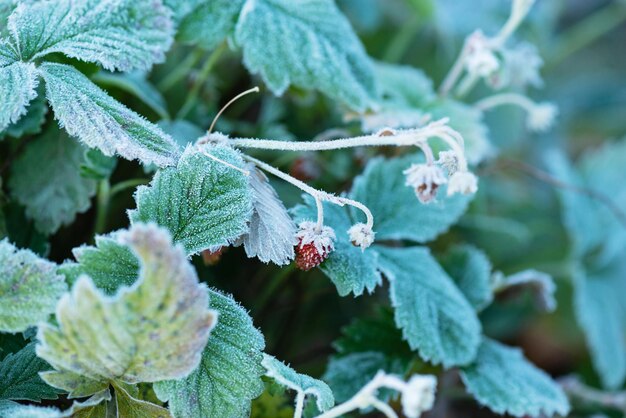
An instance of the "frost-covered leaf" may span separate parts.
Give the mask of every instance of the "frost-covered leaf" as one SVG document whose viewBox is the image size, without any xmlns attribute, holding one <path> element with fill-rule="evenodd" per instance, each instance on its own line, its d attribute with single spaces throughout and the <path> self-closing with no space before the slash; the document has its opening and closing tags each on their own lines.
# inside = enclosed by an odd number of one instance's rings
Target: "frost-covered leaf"
<svg viewBox="0 0 626 418">
<path fill-rule="evenodd" d="M 332 98 L 343 102 L 352 108 L 361 111 L 370 107 L 377 94 L 373 66 L 347 20 L 338 9 L 333 0 L 307 0 L 295 2 L 288 0 L 247 0 L 237 23 L 235 38 L 243 50 L 244 65 L 253 73 L 259 73 L 268 86 L 275 94 L 280 95 L 291 85 L 307 89 L 317 89 Z"/>
<path fill-rule="evenodd" d="M 525 358 L 519 349 L 508 347 L 497 342 L 486 339 L 480 346 L 477 357 L 474 363 L 461 369 L 461 376 L 468 390 L 479 402 L 498 414 L 508 414 L 519 417 L 526 416 L 535 417 L 559 415 L 566 416 L 570 409 L 568 400 L 559 385 L 544 372 L 533 365 Z"/>
<path fill-rule="evenodd" d="M 252 320 L 245 310 L 231 298 L 215 291 L 211 291 L 211 307 L 218 312 L 218 322 L 204 351 L 200 365 L 192 374 L 185 378 L 177 381 L 157 382 L 154 387 L 157 396 L 163 401 L 168 401 L 170 409 L 175 418 L 200 417 L 224 417 L 241 418 L 249 416 L 251 400 L 259 396 L 265 390 L 261 377 L 266 373 L 261 363 L 263 358 L 262 352 L 265 347 L 264 337 L 253 325 Z"/>
<path fill-rule="evenodd" d="M 45 118 L 48 112 L 47 101 L 45 95 L 45 88 L 40 84 L 37 90 L 36 97 L 33 99 L 28 107 L 25 115 L 20 117 L 18 121 L 9 125 L 4 130 L 0 130 L 0 140 L 7 136 L 15 138 L 21 138 L 22 136 L 39 134 L 42 130 L 42 126 L 45 122 Z"/>
<path fill-rule="evenodd" d="M 161 62 L 172 41 L 173 29 L 169 9 L 163 6 L 160 0 L 145 2 L 130 0 L 46 0 L 35 2 L 22 2 L 9 18 L 8 24 L 15 45 L 19 46 L 20 55 L 23 60 L 33 60 L 55 52 L 60 52 L 70 57 L 102 65 L 105 69 L 127 71 L 134 69 L 149 69 L 154 63 Z"/>
<path fill-rule="evenodd" d="M 167 106 L 163 97 L 159 91 L 147 80 L 144 72 L 138 71 L 131 73 L 113 73 L 102 71 L 93 76 L 92 80 L 100 85 L 111 86 L 127 92 L 135 96 L 148 106 L 162 119 L 169 119 L 169 114 L 167 110 Z"/>
<path fill-rule="evenodd" d="M 6 129 L 10 124 L 15 123 L 24 115 L 27 113 L 28 104 L 37 96 L 38 77 L 35 65 L 31 63 L 17 62 L 0 68 L 0 131 Z"/>
<path fill-rule="evenodd" d="M 153 222 L 168 229 L 172 234 L 174 242 L 182 244 L 188 254 L 194 254 L 206 249 L 228 245 L 247 231 L 247 225 L 251 212 L 251 194 L 246 176 L 242 173 L 210 158 L 193 147 L 188 147 L 179 161 L 177 166 L 165 168 L 157 173 L 149 186 L 142 186 L 137 189 L 135 196 L 137 209 L 129 211 L 130 222 Z M 230 148 L 218 146 L 205 148 L 211 155 L 236 166 L 243 167 L 243 162 L 238 153 Z"/>
<path fill-rule="evenodd" d="M 113 172 L 117 164 L 117 161 L 115 157 L 110 157 L 106 156 L 96 149 L 91 148 L 84 151 L 84 161 L 80 167 L 80 175 L 85 178 L 100 180 L 108 179 Z"/>
<path fill-rule="evenodd" d="M 478 164 L 484 160 L 493 156 L 496 151 L 490 141 L 488 127 L 484 122 L 482 112 L 472 107 L 460 102 L 451 99 L 438 102 L 428 108 L 434 119 L 449 118 L 449 126 L 457 131 L 462 135 L 465 145 L 465 154 L 469 164 L 474 165 Z"/>
<path fill-rule="evenodd" d="M 476 310 L 482 310 L 492 302 L 493 298 L 493 293 L 491 279 L 491 263 L 484 252 L 470 245 L 459 245 L 450 249 L 445 255 L 442 260 L 442 266 L 455 282 L 457 286 Z"/>
<path fill-rule="evenodd" d="M 252 204 L 253 210 L 248 233 L 243 236 L 243 244 L 248 257 L 257 257 L 264 263 L 272 262 L 278 265 L 288 265 L 294 257 L 294 247 L 297 243 L 296 234 L 296 226 L 265 175 L 253 166 L 249 166 L 251 174 L 249 179 L 253 197 Z"/>
<path fill-rule="evenodd" d="M 5 239 L 0 244 L 0 331 L 21 332 L 28 328 L 48 319 L 49 315 L 53 313 L 58 300 L 66 290 L 67 286 L 62 276 L 56 274 L 56 265 L 40 258 L 28 250 L 18 250 Z"/>
<path fill-rule="evenodd" d="M 171 418 L 171 414 L 167 409 L 149 402 L 135 398 L 123 387 L 116 385 L 115 388 L 115 397 L 118 417 L 149 418 Z"/>
<path fill-rule="evenodd" d="M 433 86 L 433 83 L 423 71 L 413 67 L 390 64 L 378 62 L 375 67 L 382 102 L 385 107 L 407 108 L 422 109 L 435 100 L 436 96 Z"/>
<path fill-rule="evenodd" d="M 130 246 L 141 261 L 140 277 L 131 288 L 122 288 L 113 298 L 102 294 L 87 276 L 81 277 L 74 285 L 71 293 L 64 296 L 57 306 L 56 318 L 60 326 L 47 325 L 39 328 L 37 354 L 51 364 L 57 371 L 42 373 L 42 378 L 52 385 L 71 381 L 66 376 L 77 375 L 96 383 L 119 380 L 127 383 L 150 382 L 187 376 L 198 364 L 215 320 L 215 312 L 208 309 L 208 290 L 200 283 L 181 246 L 173 247 L 169 235 L 165 231 L 154 226 L 137 225 L 119 237 Z M 77 387 L 68 383 L 62 387 L 72 395 Z M 78 387 L 86 387 L 83 380 Z M 83 350 L 87 344 L 92 349 Z"/>
<path fill-rule="evenodd" d="M 371 249 L 362 250 L 352 244 L 347 231 L 353 224 L 349 216 L 348 210 L 340 206 L 324 203 L 324 224 L 334 229 L 337 238 L 335 242 L 335 249 L 319 267 L 334 283 L 340 296 L 345 296 L 352 293 L 356 296 L 362 295 L 366 288 L 370 293 L 382 282 L 380 273 L 376 270 L 378 254 Z M 306 194 L 304 198 L 305 204 L 294 207 L 292 211 L 298 222 L 315 220 L 317 215 L 315 200 Z"/>
<path fill-rule="evenodd" d="M 400 158 L 388 160 L 381 158 L 375 158 L 369 162 L 363 174 L 355 179 L 351 194 L 352 198 L 366 205 L 372 212 L 374 216 L 374 228 L 377 240 L 410 240 L 422 243 L 433 239 L 454 224 L 465 211 L 470 198 L 466 196 L 457 194 L 451 197 L 446 197 L 445 186 L 440 191 L 436 201 L 426 204 L 421 204 L 416 197 L 413 189 L 405 185 L 405 177 L 402 172 L 410 166 L 412 162 L 417 162 L 419 157 L 413 155 Z"/>
<path fill-rule="evenodd" d="M 207 49 L 213 49 L 226 38 L 231 36 L 234 32 L 237 19 L 241 11 L 245 0 L 205 0 L 194 2 L 198 3 L 195 8 L 186 15 L 180 23 L 177 38 L 184 43 L 197 44 Z"/>
<path fill-rule="evenodd" d="M 512 292 L 529 288 L 532 292 L 536 306 L 540 309 L 549 312 L 556 310 L 557 302 L 554 295 L 556 290 L 556 286 L 552 277 L 545 273 L 533 269 L 529 269 L 507 276 L 499 272 L 495 274 L 494 287 L 497 292 Z"/>
<path fill-rule="evenodd" d="M 345 356 L 331 358 L 323 378 L 331 388 L 337 403 L 343 403 L 352 397 L 368 383 L 375 376 L 378 371 L 382 370 L 388 373 L 402 375 L 406 373 L 406 363 L 396 359 L 391 359 L 382 353 L 373 351 L 366 351 L 349 354 Z M 388 399 L 393 392 L 389 390 L 381 390 L 378 396 L 384 401 Z"/>
<path fill-rule="evenodd" d="M 143 164 L 152 163 L 161 166 L 174 164 L 179 154 L 179 149 L 171 138 L 160 129 L 109 96 L 102 90 L 93 84 L 89 79 L 72 67 L 66 65 L 53 63 L 44 63 L 38 69 L 46 83 L 46 93 L 56 117 L 69 134 L 77 137 L 91 147 L 99 148 L 105 155 L 118 154 L 127 159 L 139 159 Z"/>
<path fill-rule="evenodd" d="M 113 294 L 122 286 L 131 286 L 137 279 L 139 275 L 139 261 L 129 247 L 119 242 L 117 232 L 102 236 L 96 236 L 95 240 L 96 246 L 83 246 L 75 248 L 72 252 L 77 262 L 67 262 L 59 267 L 59 273 L 64 274 L 69 284 L 75 283 L 82 274 L 90 277 L 98 288 L 103 290 L 108 294 Z"/>
<path fill-rule="evenodd" d="M 40 378 L 39 373 L 41 371 L 49 370 L 49 365 L 44 361 L 36 356 L 35 351 L 35 343 L 31 343 L 16 353 L 7 355 L 0 363 L 0 399 L 23 400 L 28 400 L 38 402 L 44 399 L 56 399 L 59 391 L 49 386 Z"/>
<path fill-rule="evenodd" d="M 10 418 L 62 418 L 62 413 L 58 409 L 51 407 L 41 407 L 33 405 L 26 405 L 4 400 L 0 400 L 0 416 Z"/>
<path fill-rule="evenodd" d="M 408 248 L 390 248 L 376 247 L 380 255 L 379 264 L 381 269 L 390 282 L 390 294 L 395 313 L 396 325 L 402 329 L 404 337 L 412 348 L 418 351 L 422 358 L 435 364 L 442 364 L 446 367 L 468 364 L 474 359 L 480 342 L 481 326 L 474 310 L 467 300 L 431 255 L 428 249 L 420 247 Z"/>
<path fill-rule="evenodd" d="M 263 365 L 266 369 L 266 375 L 282 385 L 297 392 L 298 394 L 309 395 L 313 395 L 316 399 L 316 405 L 320 412 L 324 412 L 333 406 L 335 402 L 332 391 L 328 385 L 322 381 L 303 374 L 298 373 L 290 367 L 286 365 L 281 361 L 272 356 L 265 354 L 263 360 Z"/>
<path fill-rule="evenodd" d="M 48 234 L 56 232 L 61 226 L 71 224 L 78 213 L 86 212 L 91 205 L 91 199 L 95 194 L 97 185 L 95 180 L 85 178 L 80 175 L 80 167 L 85 161 L 85 148 L 79 143 L 54 125 L 50 125 L 45 134 L 28 144 L 24 153 L 19 156 L 12 165 L 11 176 L 9 186 L 12 196 L 21 204 L 25 206 L 27 216 L 35 221 L 35 225 L 39 231 Z"/>
<path fill-rule="evenodd" d="M 626 263 L 622 257 L 609 265 L 599 269 L 577 267 L 574 273 L 574 303 L 577 320 L 585 334 L 595 368 L 604 386 L 616 389 L 621 386 L 626 378 L 626 347 L 624 343 L 626 339 L 626 302 L 624 298 L 626 291 Z"/>
</svg>

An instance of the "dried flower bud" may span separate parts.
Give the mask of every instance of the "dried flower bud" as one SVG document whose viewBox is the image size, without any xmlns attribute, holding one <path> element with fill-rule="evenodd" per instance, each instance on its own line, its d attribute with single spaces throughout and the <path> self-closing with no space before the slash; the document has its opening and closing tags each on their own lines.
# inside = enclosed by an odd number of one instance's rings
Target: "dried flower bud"
<svg viewBox="0 0 626 418">
<path fill-rule="evenodd" d="M 447 180 L 443 172 L 438 166 L 430 164 L 412 164 L 409 168 L 403 171 L 406 176 L 406 185 L 414 188 L 417 198 L 423 203 L 428 203 L 434 200 L 437 194 L 438 189 L 440 185 L 445 184 Z"/>
<path fill-rule="evenodd" d="M 551 128 L 558 114 L 558 109 L 553 103 L 538 103 L 529 111 L 527 119 L 527 126 L 531 131 L 538 132 L 544 132 Z"/>
<path fill-rule="evenodd" d="M 325 226 L 319 229 L 316 222 L 305 221 L 299 224 L 299 230 L 296 235 L 298 242 L 296 245 L 296 264 L 299 269 L 306 271 L 318 266 L 323 262 L 334 249 L 335 232 L 331 227 Z"/>
<path fill-rule="evenodd" d="M 218 264 L 221 259 L 223 254 L 228 247 L 217 247 L 202 251 L 201 255 L 205 266 L 213 266 Z"/>
<path fill-rule="evenodd" d="M 375 234 L 372 230 L 367 224 L 359 223 L 352 226 L 348 231 L 349 236 L 353 245 L 359 247 L 363 250 L 369 247 L 374 241 Z"/>
<path fill-rule="evenodd" d="M 468 51 L 465 62 L 466 68 L 469 74 L 481 77 L 489 77 L 500 68 L 500 62 L 493 52 L 488 43 L 488 40 L 481 31 L 475 31 L 468 39 Z"/>
<path fill-rule="evenodd" d="M 437 384 L 435 377 L 430 375 L 414 375 L 406 384 L 402 392 L 402 397 L 401 401 L 404 415 L 409 418 L 417 418 L 424 412 L 429 410 L 433 407 L 435 399 L 436 384 Z"/>
<path fill-rule="evenodd" d="M 447 192 L 448 196 L 458 193 L 467 194 L 472 194 L 476 193 L 478 184 L 478 180 L 475 175 L 468 171 L 456 171 L 450 178 Z"/>
<path fill-rule="evenodd" d="M 445 150 L 447 151 L 442 151 L 438 153 L 439 158 L 437 162 L 440 166 L 444 168 L 451 177 L 454 173 L 458 171 L 459 161 L 457 156 L 455 152 L 450 150 Z"/>
</svg>

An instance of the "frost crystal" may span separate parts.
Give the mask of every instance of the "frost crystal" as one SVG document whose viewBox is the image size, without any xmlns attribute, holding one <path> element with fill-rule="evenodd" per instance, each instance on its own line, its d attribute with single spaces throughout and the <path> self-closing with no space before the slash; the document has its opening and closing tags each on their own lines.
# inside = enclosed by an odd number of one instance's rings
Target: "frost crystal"
<svg viewBox="0 0 626 418">
<path fill-rule="evenodd" d="M 359 223 L 352 226 L 348 231 L 349 236 L 351 241 L 353 245 L 357 246 L 364 250 L 370 246 L 374 242 L 375 234 L 372 230 L 367 224 Z"/>
<path fill-rule="evenodd" d="M 469 194 L 474 194 L 477 190 L 478 180 L 475 175 L 470 172 L 466 171 L 460 171 L 455 173 L 450 177 L 448 189 L 447 193 L 449 197 L 450 196 L 456 193 Z"/>
<path fill-rule="evenodd" d="M 434 406 L 436 386 L 437 382 L 435 377 L 430 375 L 414 375 L 406 384 L 402 392 L 402 401 L 403 413 L 409 418 L 418 418 L 422 413 L 431 409 Z"/>
<path fill-rule="evenodd" d="M 442 170 L 437 166 L 430 164 L 412 164 L 409 168 L 403 171 L 406 176 L 406 185 L 414 188 L 417 198 L 423 203 L 429 203 L 435 199 L 439 186 L 445 184 L 447 180 Z"/>
<path fill-rule="evenodd" d="M 449 150 L 439 152 L 439 158 L 437 162 L 442 167 L 447 171 L 450 176 L 457 172 L 459 162 L 457 157 L 456 152 Z"/>
<path fill-rule="evenodd" d="M 475 31 L 468 39 L 468 54 L 465 62 L 467 70 L 470 75 L 481 77 L 488 77 L 498 70 L 500 68 L 500 64 L 497 58 L 488 44 L 488 40 L 481 31 Z"/>
<path fill-rule="evenodd" d="M 318 227 L 317 223 L 309 221 L 305 221 L 299 224 L 299 230 L 296 236 L 298 243 L 296 246 L 297 257 L 296 255 L 296 263 L 300 269 L 305 271 L 317 266 L 323 262 L 334 249 L 334 241 L 336 238 L 334 230 L 330 227 L 326 226 Z"/>
<path fill-rule="evenodd" d="M 543 103 L 536 104 L 529 112 L 527 120 L 527 128 L 535 132 L 545 132 L 551 128 L 558 114 L 558 108 L 554 104 L 545 102 Z"/>
</svg>

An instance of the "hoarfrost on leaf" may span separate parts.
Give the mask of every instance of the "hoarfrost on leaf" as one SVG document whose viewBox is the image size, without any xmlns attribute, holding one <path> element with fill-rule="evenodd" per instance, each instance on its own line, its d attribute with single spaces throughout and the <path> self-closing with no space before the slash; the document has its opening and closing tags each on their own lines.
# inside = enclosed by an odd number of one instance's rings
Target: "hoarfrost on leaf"
<svg viewBox="0 0 626 418">
<path fill-rule="evenodd" d="M 486 254 L 482 251 L 470 245 L 459 245 L 450 249 L 445 255 L 442 260 L 442 266 L 455 282 L 457 286 L 476 310 L 482 310 L 492 302 L 493 298 L 493 292 L 491 278 L 491 274 L 492 266 Z"/>
<path fill-rule="evenodd" d="M 207 49 L 212 49 L 218 46 L 224 39 L 233 35 L 238 17 L 244 4 L 244 0 L 203 0 L 195 1 L 194 8 L 187 13 L 181 21 L 177 35 L 177 39 L 184 43 L 197 44 Z M 178 6 L 173 10 L 177 10 L 181 6 Z"/>
<path fill-rule="evenodd" d="M 47 325 L 39 327 L 37 353 L 57 370 L 40 374 L 47 383 L 70 392 L 70 396 L 86 396 L 106 387 L 111 380 L 129 383 L 148 382 L 185 377 L 197 367 L 217 315 L 209 308 L 208 289 L 200 283 L 181 246 L 173 246 L 169 233 L 152 225 L 136 225 L 118 238 L 130 246 L 141 261 L 140 277 L 132 287 L 120 289 L 113 298 L 101 293 L 87 276 L 83 276 L 75 283 L 71 292 L 63 297 L 58 304 L 56 315 L 59 326 Z M 86 343 L 93 349 L 85 351 L 81 349 Z"/>
<path fill-rule="evenodd" d="M 137 209 L 129 211 L 130 222 L 153 222 L 168 229 L 172 235 L 174 242 L 182 244 L 188 254 L 194 254 L 206 249 L 229 245 L 242 235 L 248 231 L 248 224 L 252 211 L 252 197 L 247 177 L 241 172 L 212 159 L 196 148 L 190 146 L 186 150 L 175 167 L 168 167 L 157 172 L 149 186 L 142 186 L 137 189 L 135 196 Z M 207 146 L 204 150 L 214 157 L 238 167 L 243 167 L 242 157 L 231 148 L 221 146 L 211 147 Z"/>
<path fill-rule="evenodd" d="M 259 396 L 264 390 L 263 376 L 265 371 L 262 365 L 263 351 L 265 344 L 263 336 L 254 326 L 246 310 L 230 297 L 216 291 L 210 290 L 211 300 L 211 307 L 217 311 L 219 319 L 204 350 L 199 367 L 184 379 L 159 382 L 154 385 L 155 392 L 161 401 L 168 401 L 171 412 L 175 418 L 200 417 L 224 417 L 243 418 L 249 416 L 251 400 Z"/>
<path fill-rule="evenodd" d="M 1 240 L 0 245 L 0 331 L 13 333 L 24 331 L 28 328 L 46 320 L 53 313 L 58 300 L 67 289 L 63 276 L 56 274 L 56 265 L 46 260 L 41 259 L 29 250 L 20 250 L 16 248 L 6 240 Z"/>
<path fill-rule="evenodd" d="M 6 66 L 0 67 L 0 104 L 0 132 L 7 128 L 11 124 L 17 122 L 21 117 L 27 113 L 27 108 L 30 102 L 37 96 L 38 76 L 35 64 L 29 63 L 16 62 Z"/>
<path fill-rule="evenodd" d="M 253 73 L 259 73 L 270 89 L 277 95 L 282 95 L 290 85 L 308 89 L 316 89 L 358 111 L 363 111 L 372 106 L 377 94 L 373 65 L 346 18 L 341 13 L 333 0 L 307 0 L 296 2 L 288 0 L 247 0 L 239 17 L 235 33 L 236 43 L 242 48 L 244 65 Z"/>
<path fill-rule="evenodd" d="M 8 354 L 0 363 L 0 400 L 27 400 L 39 402 L 43 399 L 57 399 L 59 391 L 47 385 L 40 377 L 38 373 L 41 371 L 49 370 L 50 366 L 44 361 L 36 356 L 35 351 L 35 343 L 30 343 L 19 351 L 13 354 Z"/>
</svg>

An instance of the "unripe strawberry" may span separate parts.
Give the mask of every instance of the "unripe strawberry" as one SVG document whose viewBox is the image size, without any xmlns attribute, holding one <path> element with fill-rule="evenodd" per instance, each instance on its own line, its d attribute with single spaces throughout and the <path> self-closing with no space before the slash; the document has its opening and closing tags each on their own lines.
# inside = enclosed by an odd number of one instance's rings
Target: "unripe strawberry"
<svg viewBox="0 0 626 418">
<path fill-rule="evenodd" d="M 329 255 L 334 249 L 335 234 L 333 229 L 327 226 L 318 227 L 315 222 L 305 221 L 299 225 L 299 230 L 297 234 L 298 242 L 295 247 L 296 255 L 295 261 L 298 268 L 304 271 L 307 271 L 320 265 Z"/>
</svg>

